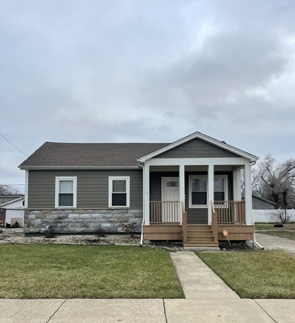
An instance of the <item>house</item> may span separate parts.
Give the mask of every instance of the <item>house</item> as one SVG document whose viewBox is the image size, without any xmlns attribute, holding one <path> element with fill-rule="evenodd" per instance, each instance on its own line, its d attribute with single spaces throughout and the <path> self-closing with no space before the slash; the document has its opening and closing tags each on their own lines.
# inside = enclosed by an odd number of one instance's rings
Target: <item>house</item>
<svg viewBox="0 0 295 323">
<path fill-rule="evenodd" d="M 255 195 L 253 195 L 252 198 L 252 205 L 254 210 L 272 210 L 276 208 L 276 203 L 273 202 L 262 198 Z"/>
<path fill-rule="evenodd" d="M 7 222 L 8 224 L 13 225 L 17 222 L 19 226 L 23 226 L 24 220 L 24 200 L 25 200 L 24 196 L 20 196 L 16 198 L 9 200 L 4 203 L 0 204 L 0 226 L 5 226 Z"/>
<path fill-rule="evenodd" d="M 222 230 L 227 230 L 230 240 L 253 240 L 254 229 L 252 217 L 251 166 L 258 158 L 251 154 L 199 132 L 196 132 L 172 143 L 62 143 L 46 142 L 18 167 L 26 172 L 25 230 L 26 234 L 39 232 L 50 224 L 57 233 L 69 233 L 94 232 L 102 229 L 106 232 L 113 233 L 123 232 L 132 228 L 135 232 L 141 232 L 143 240 L 183 240 L 184 246 L 216 246 L 219 240 L 225 240 Z M 241 197 L 241 170 L 243 170 L 245 187 L 245 201 Z"/>
</svg>

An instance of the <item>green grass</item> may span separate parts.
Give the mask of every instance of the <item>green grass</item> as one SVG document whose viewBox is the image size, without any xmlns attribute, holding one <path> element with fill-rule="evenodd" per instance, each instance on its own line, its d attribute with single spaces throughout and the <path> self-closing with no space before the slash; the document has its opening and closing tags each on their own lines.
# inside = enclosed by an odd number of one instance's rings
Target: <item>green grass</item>
<svg viewBox="0 0 295 323">
<path fill-rule="evenodd" d="M 295 299 L 295 257 L 283 251 L 250 251 L 248 252 L 231 252 L 209 253 L 198 253 L 198 256 L 224 280 L 241 298 L 286 298 Z"/>
<path fill-rule="evenodd" d="M 260 232 L 264 234 L 275 236 L 280 236 L 278 237 L 286 238 L 291 240 L 295 240 L 295 223 L 291 223 L 283 224 L 285 225 L 281 228 L 275 228 L 273 224 L 271 224 L 257 223 L 256 225 L 255 223 L 255 228 L 256 232 Z"/>
<path fill-rule="evenodd" d="M 0 298 L 183 298 L 183 294 L 168 252 L 149 248 L 118 246 L 77 246 L 55 245 L 0 245 L 0 266 L 1 270 L 0 289 Z"/>
</svg>

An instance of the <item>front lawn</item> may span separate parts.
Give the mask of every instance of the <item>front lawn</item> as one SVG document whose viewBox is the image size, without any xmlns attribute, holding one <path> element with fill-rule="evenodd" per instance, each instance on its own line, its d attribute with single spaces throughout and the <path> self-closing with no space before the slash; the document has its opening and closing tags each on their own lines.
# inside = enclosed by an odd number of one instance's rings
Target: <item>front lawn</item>
<svg viewBox="0 0 295 323">
<path fill-rule="evenodd" d="M 0 266 L 1 270 L 0 289 L 0 298 L 183 298 L 183 294 L 175 271 L 169 256 L 169 252 L 147 248 L 120 246 L 79 246 L 57 245 L 0 245 Z"/>
<path fill-rule="evenodd" d="M 225 281 L 241 298 L 295 298 L 295 257 L 283 251 L 250 251 L 246 252 L 229 252 L 207 253 L 198 253 L 197 255 Z"/>
</svg>

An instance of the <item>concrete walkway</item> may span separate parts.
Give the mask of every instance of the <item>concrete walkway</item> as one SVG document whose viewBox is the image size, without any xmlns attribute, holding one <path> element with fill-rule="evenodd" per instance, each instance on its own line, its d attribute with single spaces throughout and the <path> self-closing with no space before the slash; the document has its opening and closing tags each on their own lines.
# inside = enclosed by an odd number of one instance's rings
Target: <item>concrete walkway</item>
<svg viewBox="0 0 295 323">
<path fill-rule="evenodd" d="M 191 251 L 171 253 L 171 258 L 176 268 L 178 276 L 183 288 L 186 299 L 82 299 L 48 299 L 24 300 L 0 299 L 0 323 L 94 323 L 98 322 L 105 323 L 113 322 L 132 323 L 208 323 L 212 322 L 229 323 L 249 322 L 254 323 L 269 323 L 273 322 L 286 323 L 295 323 L 295 300 L 259 300 L 241 299 Z"/>
</svg>

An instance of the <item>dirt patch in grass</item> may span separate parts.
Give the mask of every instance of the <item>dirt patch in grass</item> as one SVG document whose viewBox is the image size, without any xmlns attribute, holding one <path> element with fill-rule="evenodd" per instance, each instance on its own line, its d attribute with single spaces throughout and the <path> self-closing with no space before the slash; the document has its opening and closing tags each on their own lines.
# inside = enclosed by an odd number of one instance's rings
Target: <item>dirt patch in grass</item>
<svg viewBox="0 0 295 323">
<path fill-rule="evenodd" d="M 295 257 L 283 251 L 245 251 L 243 252 L 230 252 L 208 253 L 198 253 L 198 256 L 224 280 L 241 298 L 295 298 Z"/>
</svg>

